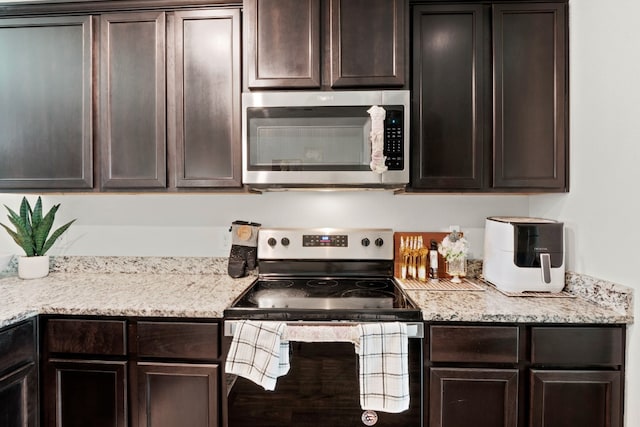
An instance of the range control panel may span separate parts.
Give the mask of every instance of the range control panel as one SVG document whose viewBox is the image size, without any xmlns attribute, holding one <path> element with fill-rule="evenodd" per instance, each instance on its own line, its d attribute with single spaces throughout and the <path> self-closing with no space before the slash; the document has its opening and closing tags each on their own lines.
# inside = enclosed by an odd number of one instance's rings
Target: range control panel
<svg viewBox="0 0 640 427">
<path fill-rule="evenodd" d="M 260 228 L 258 236 L 258 259 L 316 259 L 320 260 L 333 259 L 352 259 L 393 260 L 393 231 L 389 229 L 349 229 L 327 228 L 309 229 L 287 228 Z"/>
<path fill-rule="evenodd" d="M 329 246 L 340 247 L 348 247 L 348 235 L 331 235 L 327 234 L 317 235 L 306 235 L 306 233 L 303 237 L 303 247 L 325 247 Z"/>
</svg>

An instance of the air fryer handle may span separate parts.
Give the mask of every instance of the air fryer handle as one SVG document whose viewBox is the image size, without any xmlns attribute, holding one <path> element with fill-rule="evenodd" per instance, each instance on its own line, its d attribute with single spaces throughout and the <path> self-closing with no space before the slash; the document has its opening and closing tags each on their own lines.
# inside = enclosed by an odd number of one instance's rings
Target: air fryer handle
<svg viewBox="0 0 640 427">
<path fill-rule="evenodd" d="M 545 284 L 551 284 L 551 263 L 550 254 L 546 253 L 540 253 L 540 263 L 541 267 L 542 279 Z"/>
</svg>

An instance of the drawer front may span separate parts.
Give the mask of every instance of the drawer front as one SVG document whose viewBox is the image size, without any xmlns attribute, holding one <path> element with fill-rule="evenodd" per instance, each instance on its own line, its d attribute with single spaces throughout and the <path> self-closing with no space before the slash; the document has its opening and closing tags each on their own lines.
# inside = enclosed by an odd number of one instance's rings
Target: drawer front
<svg viewBox="0 0 640 427">
<path fill-rule="evenodd" d="M 532 351 L 531 360 L 533 364 L 565 365 L 578 367 L 583 366 L 603 365 L 618 366 L 623 364 L 624 358 L 624 329 L 619 327 L 532 327 Z"/>
<path fill-rule="evenodd" d="M 219 323 L 166 322 L 138 322 L 137 327 L 137 341 L 139 357 L 149 357 L 191 359 L 219 359 Z"/>
<path fill-rule="evenodd" d="M 126 322 L 111 320 L 50 319 L 46 325 L 46 335 L 49 353 L 71 353 L 122 356 L 127 354 L 126 341 Z"/>
<path fill-rule="evenodd" d="M 518 363 L 519 334 L 518 327 L 514 326 L 430 326 L 430 359 L 434 362 L 458 362 L 511 363 Z"/>
<path fill-rule="evenodd" d="M 0 332 L 0 374 L 22 364 L 35 361 L 35 353 L 36 349 L 35 342 L 34 321 L 30 321 L 6 328 Z"/>
</svg>

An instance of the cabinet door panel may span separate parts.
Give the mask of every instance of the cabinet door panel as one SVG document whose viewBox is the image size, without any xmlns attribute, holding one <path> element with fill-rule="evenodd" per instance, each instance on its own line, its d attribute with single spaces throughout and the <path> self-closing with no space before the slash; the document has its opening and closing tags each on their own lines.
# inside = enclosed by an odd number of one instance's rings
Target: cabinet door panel
<svg viewBox="0 0 640 427">
<path fill-rule="evenodd" d="M 175 131 L 170 134 L 175 140 L 176 159 L 175 163 L 176 187 L 225 187 L 241 185 L 240 152 L 240 14 L 238 10 L 176 12 L 172 19 L 176 20 L 173 29 L 175 44 L 174 56 L 175 72 L 169 80 L 169 108 L 175 118 Z"/>
<path fill-rule="evenodd" d="M 165 16 L 163 12 L 142 12 L 138 13 L 108 14 L 101 16 L 101 72 L 100 79 L 101 107 L 100 118 L 101 124 L 102 188 L 129 188 L 166 187 L 166 151 L 165 48 Z"/>
<path fill-rule="evenodd" d="M 113 361 L 109 362 L 53 359 L 47 362 L 44 397 L 47 401 L 45 410 L 47 427 L 86 427 L 89 420 L 92 427 L 123 427 L 127 426 L 126 403 L 126 362 Z"/>
<path fill-rule="evenodd" d="M 316 88 L 320 87 L 320 0 L 246 0 L 244 4 L 245 50 L 245 66 L 247 70 L 249 88 L 268 88 L 283 87 Z"/>
<path fill-rule="evenodd" d="M 621 399 L 621 373 L 617 371 L 553 371 L 531 370 L 531 427 L 621 427 L 622 404 Z"/>
<path fill-rule="evenodd" d="M 139 363 L 137 371 L 138 375 L 138 395 L 139 427 L 170 427 L 179 426 L 202 427 L 217 427 L 219 423 L 218 392 L 219 370 L 218 365 L 159 364 L 161 363 Z"/>
<path fill-rule="evenodd" d="M 566 83 L 565 4 L 502 4 L 493 6 L 494 96 L 494 187 L 523 187 L 565 189 L 565 175 L 566 161 Z"/>
<path fill-rule="evenodd" d="M 331 80 L 329 84 L 333 87 L 356 86 L 403 86 L 405 81 L 405 2 L 401 0 L 331 0 L 330 7 Z"/>
<path fill-rule="evenodd" d="M 0 376 L 0 425 L 4 427 L 37 427 L 38 400 L 37 399 L 37 372 L 35 363 L 30 363 L 4 376 Z"/>
<path fill-rule="evenodd" d="M 93 43 L 91 18 L 87 16 L 0 19 L 0 148 L 0 188 L 43 188 L 54 189 L 77 188 L 91 188 L 93 184 L 92 153 L 93 130 L 92 119 L 93 72 L 92 67 Z"/>
<path fill-rule="evenodd" d="M 483 186 L 484 160 L 484 87 L 488 85 L 483 41 L 486 9 L 479 5 L 454 5 L 416 6 L 413 17 L 413 59 L 414 88 L 416 103 L 413 107 L 414 139 L 412 146 L 412 188 L 443 189 L 452 188 L 479 189 Z"/>
<path fill-rule="evenodd" d="M 518 371 L 514 369 L 473 369 L 431 368 L 430 373 L 430 396 L 429 427 L 512 427 L 517 425 L 518 383 Z"/>
</svg>

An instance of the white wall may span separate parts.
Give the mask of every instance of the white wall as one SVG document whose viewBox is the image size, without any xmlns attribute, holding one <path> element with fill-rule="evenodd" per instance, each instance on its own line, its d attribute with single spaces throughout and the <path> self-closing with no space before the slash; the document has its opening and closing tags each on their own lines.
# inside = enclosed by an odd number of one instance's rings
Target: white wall
<svg viewBox="0 0 640 427">
<path fill-rule="evenodd" d="M 527 196 L 506 195 L 502 196 L 420 195 L 394 195 L 390 192 L 363 191 L 359 192 L 303 192 L 269 193 L 261 195 L 235 194 L 201 194 L 195 195 L 139 194 L 43 195 L 43 203 L 45 211 L 56 203 L 61 203 L 56 220 L 56 227 L 76 217 L 76 222 L 60 242 L 53 247 L 50 254 L 83 255 L 201 256 L 227 256 L 229 250 L 228 229 L 232 221 L 238 219 L 254 221 L 269 227 L 387 227 L 399 231 L 447 231 L 449 225 L 459 225 L 470 240 L 472 256 L 478 258 L 482 256 L 484 218 L 493 215 L 527 215 L 529 207 Z M 19 249 L 5 232 L 0 232 L 0 252 L 20 253 Z M 22 195 L 0 194 L 0 202 L 18 210 Z M 36 195 L 27 195 L 31 203 L 35 203 Z M 8 224 L 2 212 L 0 222 Z"/>
<path fill-rule="evenodd" d="M 533 196 L 530 201 L 532 215 L 546 216 L 565 220 L 569 234 L 568 245 L 568 268 L 574 271 L 620 283 L 640 290 L 638 262 L 638 243 L 640 239 L 640 201 L 638 187 L 640 183 L 640 68 L 640 27 L 637 21 L 640 11 L 640 3 L 636 0 L 616 0 L 605 2 L 598 0 L 570 0 L 570 68 L 571 192 L 567 195 Z M 640 427 L 640 328 L 637 324 L 629 328 L 627 362 L 626 427 Z M 640 304 L 635 303 L 635 318 L 640 320 Z"/>
</svg>

